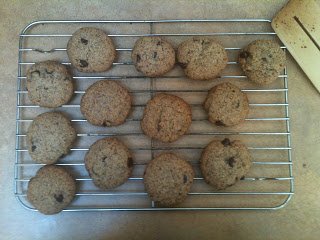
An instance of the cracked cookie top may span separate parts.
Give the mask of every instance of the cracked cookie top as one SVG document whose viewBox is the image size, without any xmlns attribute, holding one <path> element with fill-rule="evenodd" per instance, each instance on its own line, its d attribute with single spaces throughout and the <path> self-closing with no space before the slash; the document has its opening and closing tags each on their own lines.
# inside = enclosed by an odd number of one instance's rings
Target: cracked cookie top
<svg viewBox="0 0 320 240">
<path fill-rule="evenodd" d="M 133 160 L 130 153 L 128 149 L 121 141 L 116 138 L 104 138 L 97 141 L 89 147 L 90 148 L 85 157 L 85 165 L 87 170 L 95 185 L 103 189 L 111 189 L 116 187 L 126 182 L 128 178 L 131 174 L 133 166 Z"/>
<path fill-rule="evenodd" d="M 205 37 L 196 37 L 187 40 L 181 43 L 178 48 L 177 53 L 177 60 L 179 65 L 183 68 L 185 73 L 188 78 L 195 80 L 209 80 L 217 78 L 220 74 L 223 69 L 227 66 L 228 58 L 227 54 L 223 46 L 209 38 Z"/>
<path fill-rule="evenodd" d="M 28 69 L 27 74 L 27 82 L 28 96 L 31 102 L 42 107 L 46 107 L 53 108 L 58 107 L 69 102 L 73 94 L 73 82 L 72 77 L 67 68 L 63 65 L 55 61 L 44 61 L 35 63 L 32 67 Z"/>
<path fill-rule="evenodd" d="M 285 52 L 281 49 L 279 44 L 273 40 L 257 40 L 252 42 L 247 46 L 240 51 L 239 56 L 239 62 L 240 66 L 250 80 L 260 85 L 264 85 L 269 84 L 275 81 L 278 77 L 281 72 L 284 68 L 286 63 L 286 57 Z"/>
<path fill-rule="evenodd" d="M 169 94 L 160 93 L 150 100 L 148 102 L 144 111 L 143 118 L 141 122 L 141 127 L 144 133 L 150 137 L 159 140 L 163 142 L 173 142 L 186 133 L 190 126 L 192 121 L 192 115 L 190 106 L 182 98 Z"/>
</svg>

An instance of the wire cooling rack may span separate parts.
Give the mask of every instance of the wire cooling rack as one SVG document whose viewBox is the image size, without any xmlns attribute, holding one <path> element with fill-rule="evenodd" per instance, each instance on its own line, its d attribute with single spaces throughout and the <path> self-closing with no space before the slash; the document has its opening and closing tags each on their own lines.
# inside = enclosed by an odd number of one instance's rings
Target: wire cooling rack
<svg viewBox="0 0 320 240">
<path fill-rule="evenodd" d="M 53 110 L 32 105 L 27 96 L 26 81 L 26 70 L 37 61 L 54 59 L 70 66 L 66 52 L 67 42 L 73 32 L 84 26 L 98 27 L 106 31 L 116 44 L 118 58 L 111 70 L 100 74 L 90 74 L 82 73 L 70 68 L 74 75 L 75 87 L 74 97 L 71 102 L 54 110 L 63 112 L 70 118 L 78 133 L 76 142 L 69 154 L 61 159 L 57 164 L 69 169 L 75 176 L 78 186 L 76 197 L 72 204 L 63 211 L 151 210 L 190 210 L 243 209 L 252 210 L 265 209 L 279 209 L 286 205 L 294 193 L 290 137 L 287 69 L 284 70 L 275 83 L 262 87 L 249 83 L 237 64 L 237 56 L 240 49 L 255 39 L 278 39 L 270 25 L 270 20 L 260 19 L 238 19 L 216 20 L 178 20 L 104 21 L 35 21 L 26 26 L 20 35 L 17 89 L 16 128 L 16 151 L 14 185 L 15 196 L 25 208 L 35 210 L 26 199 L 27 184 L 30 179 L 42 165 L 33 162 L 27 152 L 26 139 L 27 128 L 35 117 L 41 113 Z M 176 47 L 184 40 L 193 36 L 209 36 L 222 43 L 227 49 L 229 60 L 228 65 L 219 79 L 211 81 L 197 81 L 187 80 L 179 66 L 165 76 L 156 78 L 148 78 L 137 72 L 132 64 L 130 55 L 135 41 L 142 36 L 164 36 Z M 169 151 L 174 152 L 190 162 L 196 173 L 193 186 L 187 200 L 177 208 L 158 208 L 148 197 L 143 185 L 143 171 L 148 161 L 160 153 Z M 223 191 L 215 191 L 203 181 L 198 164 L 202 149 L 213 139 L 221 139 L 225 137 L 242 140 L 249 148 L 254 159 L 252 168 L 245 178 L 235 185 Z M 157 92 L 165 92 L 177 95 L 185 99 L 192 107 L 193 121 L 189 132 L 175 143 L 165 144 L 151 140 L 142 134 L 139 123 L 146 102 Z M 86 152 L 91 144 L 101 137 L 118 136 L 131 150 L 134 157 L 134 167 L 133 176 L 123 185 L 113 190 L 103 191 L 95 187 L 85 169 L 83 161 Z M 91 126 L 80 113 L 79 105 L 81 97 L 89 85 L 100 79 L 112 79 L 126 85 L 134 99 L 132 113 L 124 125 L 110 128 Z M 206 119 L 206 115 L 201 106 L 209 89 L 216 84 L 226 81 L 232 82 L 241 88 L 248 96 L 250 104 L 250 114 L 243 125 L 229 128 L 213 126 Z M 286 47 L 280 47 L 286 52 Z"/>
</svg>

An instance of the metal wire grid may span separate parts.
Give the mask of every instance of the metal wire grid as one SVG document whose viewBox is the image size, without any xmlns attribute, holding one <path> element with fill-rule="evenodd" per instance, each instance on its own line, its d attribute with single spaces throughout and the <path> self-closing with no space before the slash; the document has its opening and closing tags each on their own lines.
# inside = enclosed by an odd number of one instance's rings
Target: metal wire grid
<svg viewBox="0 0 320 240">
<path fill-rule="evenodd" d="M 104 191 L 98 190 L 84 192 L 80 190 L 77 194 L 78 198 L 89 197 L 95 199 L 101 197 L 121 197 L 129 199 L 129 205 L 124 207 L 115 205 L 97 205 L 93 204 L 83 205 L 72 205 L 63 211 L 97 211 L 120 210 L 214 210 L 222 209 L 227 210 L 256 210 L 279 209 L 286 205 L 291 198 L 294 192 L 292 169 L 289 114 L 287 69 L 278 77 L 283 79 L 283 88 L 264 89 L 260 88 L 241 90 L 248 93 L 267 93 L 280 92 L 284 94 L 283 102 L 271 103 L 250 103 L 250 107 L 284 107 L 284 115 L 279 117 L 248 118 L 247 121 L 285 121 L 285 126 L 283 131 L 276 132 L 256 131 L 231 132 L 227 131 L 191 132 L 187 135 L 208 136 L 226 136 L 230 135 L 259 136 L 285 136 L 287 145 L 279 147 L 248 147 L 252 150 L 286 151 L 287 161 L 253 161 L 256 166 L 287 166 L 287 176 L 275 177 L 246 177 L 243 181 L 271 181 L 276 182 L 289 181 L 288 191 L 217 191 L 191 191 L 189 195 L 194 196 L 214 198 L 220 196 L 227 198 L 238 196 L 260 197 L 269 196 L 282 196 L 286 198 L 281 203 L 271 206 L 264 205 L 258 206 L 230 206 L 226 207 L 222 204 L 218 206 L 193 205 L 170 208 L 157 208 L 152 201 L 141 207 L 130 203 L 130 197 L 139 196 L 148 199 L 146 192 L 142 191 L 127 192 L 123 191 Z M 110 34 L 109 37 L 119 37 L 124 38 L 146 36 L 221 36 L 272 35 L 276 35 L 273 31 L 267 32 L 223 32 L 189 33 L 154 33 L 154 25 L 159 24 L 200 23 L 261 23 L 270 24 L 270 20 L 260 19 L 243 19 L 213 20 L 161 20 L 119 21 L 38 21 L 30 23 L 20 34 L 17 88 L 16 125 L 16 151 L 14 185 L 14 192 L 16 197 L 23 206 L 31 210 L 35 210 L 26 200 L 26 184 L 30 178 L 25 176 L 28 167 L 40 167 L 44 165 L 26 161 L 23 155 L 27 153 L 27 149 L 21 147 L 21 139 L 26 138 L 26 130 L 21 125 L 25 123 L 30 123 L 32 119 L 26 119 L 23 115 L 24 110 L 39 107 L 27 103 L 22 96 L 28 94 L 22 83 L 26 78 L 21 68 L 35 63 L 23 61 L 24 55 L 30 52 L 48 53 L 59 52 L 66 52 L 65 48 L 44 49 L 35 47 L 29 48 L 24 47 L 27 38 L 69 38 L 71 34 L 42 33 L 33 34 L 27 33 L 36 25 L 75 24 L 146 24 L 150 26 L 150 32 L 142 34 Z M 150 77 L 150 88 L 146 90 L 131 90 L 131 94 L 149 94 L 151 98 L 156 92 L 182 93 L 207 92 L 207 90 L 180 90 L 174 89 L 156 90 L 154 86 L 157 79 L 176 78 L 185 78 L 181 76 L 166 76 L 155 79 Z M 150 151 L 153 158 L 155 152 L 163 150 L 200 150 L 204 147 L 192 146 L 159 146 L 151 140 L 149 147 L 130 147 L 136 151 Z M 141 131 L 109 133 L 107 127 L 104 132 L 92 132 L 78 133 L 77 138 L 115 136 L 138 136 L 142 135 Z M 74 76 L 75 81 L 83 79 L 135 79 L 137 81 L 146 77 L 137 75 L 89 76 L 79 76 Z M 82 162 L 58 163 L 63 166 L 71 167 L 84 166 Z M 143 176 L 130 177 L 129 181 L 142 185 Z M 68 104 L 60 107 L 67 110 L 79 108 L 79 104 Z M 76 180 L 81 183 L 92 181 L 89 177 L 77 176 Z M 243 75 L 225 75 L 220 77 L 236 79 L 247 78 Z M 72 148 L 70 152 L 84 152 L 89 149 L 85 148 Z M 133 65 L 130 61 L 120 61 L 112 65 Z M 126 121 L 132 123 L 140 121 L 141 117 L 131 117 Z M 72 122 L 76 123 L 87 122 L 84 118 L 72 118 Z M 117 52 L 131 51 L 131 48 L 117 48 Z M 194 181 L 203 182 L 202 176 L 197 176 Z M 231 51 L 240 49 L 238 46 L 225 49 Z M 76 90 L 74 94 L 84 94 L 84 90 Z M 228 65 L 236 65 L 237 61 L 230 61 Z M 143 107 L 145 104 L 136 104 L 132 107 Z M 193 119 L 193 122 L 203 121 L 206 119 Z M 200 104 L 190 104 L 195 108 Z M 70 65 L 69 61 L 62 64 Z M 287 49 L 283 46 L 283 51 Z"/>
</svg>

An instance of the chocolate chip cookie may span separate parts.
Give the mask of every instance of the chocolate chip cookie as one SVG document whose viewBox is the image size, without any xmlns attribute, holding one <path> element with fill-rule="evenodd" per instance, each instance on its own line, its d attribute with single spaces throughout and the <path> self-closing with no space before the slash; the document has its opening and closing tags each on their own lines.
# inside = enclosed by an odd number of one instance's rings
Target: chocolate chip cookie
<svg viewBox="0 0 320 240">
<path fill-rule="evenodd" d="M 194 172 L 190 164 L 176 155 L 172 153 L 165 153 L 158 156 L 148 163 L 144 175 L 144 182 L 146 190 L 151 198 L 157 205 L 162 206 L 174 206 L 184 201 L 191 188 L 193 181 L 194 176 Z"/>
<path fill-rule="evenodd" d="M 132 99 L 127 89 L 115 81 L 113 80 L 100 80 L 89 87 L 86 92 L 82 97 L 80 105 L 80 109 L 82 113 L 91 124 L 101 126 L 116 126 L 122 124 L 130 113 Z"/>
<path fill-rule="evenodd" d="M 214 140 L 203 150 L 200 162 L 200 166 L 203 177 L 206 182 L 211 185 L 215 188 L 219 190 L 224 189 L 235 184 L 239 179 L 244 178 L 245 174 L 247 174 L 252 164 L 251 159 L 252 159 L 250 153 L 248 149 L 242 142 L 237 140 L 233 141 L 227 138 L 223 140 Z"/>
<path fill-rule="evenodd" d="M 47 112 L 37 116 L 30 125 L 28 129 L 27 136 L 27 140 L 28 150 L 29 154 L 33 160 L 39 163 L 52 164 L 56 162 L 64 155 L 68 153 L 72 145 L 76 138 L 76 131 L 72 126 L 69 119 L 59 112 Z"/>
<path fill-rule="evenodd" d="M 186 133 L 190 126 L 192 121 L 192 115 L 190 106 L 182 99 L 176 96 L 168 94 L 160 93 L 150 100 L 148 102 L 144 110 L 143 117 L 141 123 L 141 127 L 144 133 L 148 136 L 155 139 L 159 140 L 163 142 L 173 142 Z"/>
<path fill-rule="evenodd" d="M 211 39 L 206 37 L 194 37 L 183 42 L 179 45 L 177 53 L 177 60 L 179 64 L 184 70 L 185 74 L 191 79 L 196 80 L 208 80 L 217 78 L 225 67 L 227 66 L 228 58 L 227 54 L 223 46 Z"/>
<path fill-rule="evenodd" d="M 116 50 L 113 42 L 111 38 L 102 30 L 97 28 L 89 27 L 81 28 L 74 33 L 68 42 L 67 47 L 67 53 L 72 65 L 80 72 L 103 72 L 108 70 L 111 68 L 112 64 L 116 57 Z"/>
<path fill-rule="evenodd" d="M 115 138 L 105 138 L 95 142 L 90 148 L 85 157 L 85 165 L 87 170 L 95 185 L 103 189 L 111 189 L 116 187 L 126 182 L 131 174 L 133 167 L 133 160 L 129 151 L 127 147 L 119 140 Z"/>
<path fill-rule="evenodd" d="M 152 77 L 161 76 L 169 71 L 174 67 L 175 61 L 175 51 L 171 44 L 163 38 L 159 37 L 142 37 L 137 40 L 133 49 L 132 54 L 132 60 L 137 70 L 143 73 L 147 76 Z"/>
<path fill-rule="evenodd" d="M 278 77 L 280 73 L 285 67 L 286 57 L 285 52 L 281 50 L 280 45 L 276 42 L 272 40 L 256 40 L 251 43 L 246 47 L 240 51 L 239 56 L 239 63 L 241 67 L 249 79 L 254 82 L 258 84 L 263 85 L 269 84 L 275 81 Z"/>
<path fill-rule="evenodd" d="M 31 102 L 42 107 L 55 108 L 67 103 L 71 98 L 73 94 L 73 81 L 71 75 L 65 66 L 55 61 L 45 61 L 36 63 L 30 68 L 28 70 L 26 75 L 27 79 L 28 96 Z"/>
<path fill-rule="evenodd" d="M 68 172 L 68 171 L 61 167 L 53 165 L 46 165 L 38 170 L 35 176 L 29 181 L 27 193 L 27 198 L 32 205 L 38 210 L 42 213 L 47 215 L 59 213 L 61 211 L 71 203 L 74 198 L 76 191 L 76 184 L 75 180 Z"/>
<path fill-rule="evenodd" d="M 203 105 L 208 114 L 209 121 L 219 126 L 233 126 L 243 122 L 248 114 L 249 110 L 249 106 L 248 99 L 245 93 L 241 92 L 241 90 L 236 86 L 230 83 L 223 83 L 213 87 L 209 92 L 205 101 Z"/>
</svg>

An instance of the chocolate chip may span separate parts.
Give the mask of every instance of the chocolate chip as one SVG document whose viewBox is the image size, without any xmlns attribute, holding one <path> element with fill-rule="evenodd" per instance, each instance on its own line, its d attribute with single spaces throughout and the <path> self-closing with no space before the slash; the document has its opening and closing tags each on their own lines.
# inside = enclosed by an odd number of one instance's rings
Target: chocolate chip
<svg viewBox="0 0 320 240">
<path fill-rule="evenodd" d="M 46 74 L 50 75 L 55 71 L 51 71 L 51 72 L 46 69 L 45 70 Z"/>
<path fill-rule="evenodd" d="M 162 117 L 162 113 L 163 115 L 164 110 L 162 107 L 160 110 L 159 117 L 156 123 L 158 133 L 159 132 L 160 132 L 162 128 L 161 123 Z"/>
<path fill-rule="evenodd" d="M 127 165 L 130 169 L 133 165 L 133 160 L 130 156 L 127 160 Z"/>
<path fill-rule="evenodd" d="M 208 45 L 210 42 L 206 40 L 201 40 L 201 45 L 203 46 L 204 45 Z"/>
<path fill-rule="evenodd" d="M 80 60 L 80 67 L 83 67 L 84 68 L 88 66 L 89 65 L 87 61 L 85 60 Z"/>
<path fill-rule="evenodd" d="M 224 146 L 225 147 L 232 145 L 231 144 L 231 142 L 229 138 L 226 138 L 222 141 L 221 142 Z"/>
<path fill-rule="evenodd" d="M 82 44 L 87 45 L 88 44 L 88 40 L 83 38 L 81 38 L 81 43 L 84 43 Z"/>
<path fill-rule="evenodd" d="M 34 145 L 32 145 L 31 150 L 33 153 L 35 151 L 37 147 Z"/>
<path fill-rule="evenodd" d="M 184 69 L 187 68 L 188 64 L 186 63 L 179 63 L 180 66 L 182 66 L 180 67 Z"/>
<path fill-rule="evenodd" d="M 157 52 L 154 52 L 153 54 L 153 58 L 156 58 L 157 56 Z"/>
<path fill-rule="evenodd" d="M 183 182 L 184 184 L 187 183 L 188 179 L 187 175 L 183 175 Z"/>
<path fill-rule="evenodd" d="M 141 57 L 138 53 L 136 57 L 136 61 L 138 64 L 141 60 Z"/>
<path fill-rule="evenodd" d="M 159 46 L 161 45 L 161 41 L 158 41 L 156 45 Z"/>
<path fill-rule="evenodd" d="M 240 106 L 240 101 L 238 99 L 236 106 L 236 108 L 239 108 Z"/>
<path fill-rule="evenodd" d="M 214 122 L 216 123 L 215 124 L 218 126 L 225 126 L 225 125 L 222 121 L 218 120 Z"/>
<path fill-rule="evenodd" d="M 157 130 L 159 133 L 162 128 L 161 123 L 160 125 L 161 121 L 159 120 L 157 124 Z"/>
<path fill-rule="evenodd" d="M 232 157 L 225 160 L 225 162 L 231 167 L 233 167 L 235 162 L 236 162 L 234 157 Z"/>
<path fill-rule="evenodd" d="M 62 203 L 64 198 L 65 197 L 61 194 L 57 195 L 58 194 L 54 194 L 54 197 L 57 202 Z"/>
<path fill-rule="evenodd" d="M 242 51 L 239 56 L 241 57 L 239 58 L 248 58 L 250 54 L 250 53 L 246 51 Z"/>
<path fill-rule="evenodd" d="M 34 71 L 33 72 L 32 70 L 31 75 L 36 74 L 39 76 L 40 76 L 40 71 L 36 70 Z"/>
<path fill-rule="evenodd" d="M 261 61 L 267 62 L 267 59 L 264 57 L 260 59 L 263 60 Z"/>
</svg>

